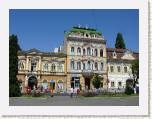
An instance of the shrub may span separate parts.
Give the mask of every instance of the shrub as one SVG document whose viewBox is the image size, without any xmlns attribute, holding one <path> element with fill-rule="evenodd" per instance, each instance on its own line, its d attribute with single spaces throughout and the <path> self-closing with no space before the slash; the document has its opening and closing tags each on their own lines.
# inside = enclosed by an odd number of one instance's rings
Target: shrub
<svg viewBox="0 0 152 119">
<path fill-rule="evenodd" d="M 101 78 L 98 74 L 94 74 L 96 75 L 94 76 L 92 82 L 93 86 L 97 89 L 99 89 L 101 85 L 101 80 L 103 80 L 103 78 Z"/>
<path fill-rule="evenodd" d="M 132 87 L 128 86 L 126 86 L 125 90 L 125 94 L 130 95 L 134 93 L 134 91 Z"/>
<path fill-rule="evenodd" d="M 82 96 L 87 97 L 93 97 L 97 95 L 96 93 L 92 92 L 86 92 L 82 93 Z"/>
<path fill-rule="evenodd" d="M 19 88 L 18 87 L 18 86 L 12 84 L 9 86 L 10 90 L 9 94 L 11 94 L 8 96 L 12 97 L 16 97 L 21 96 L 21 93 Z"/>
</svg>

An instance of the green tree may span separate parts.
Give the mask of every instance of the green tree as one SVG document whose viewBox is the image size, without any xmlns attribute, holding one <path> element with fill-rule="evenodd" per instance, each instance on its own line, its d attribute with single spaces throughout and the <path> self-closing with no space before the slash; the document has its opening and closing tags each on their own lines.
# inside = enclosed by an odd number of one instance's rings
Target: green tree
<svg viewBox="0 0 152 119">
<path fill-rule="evenodd" d="M 126 48 L 123 37 L 121 33 L 118 33 L 116 38 L 115 47 L 116 48 L 125 49 Z"/>
<path fill-rule="evenodd" d="M 126 84 L 125 93 L 128 95 L 130 95 L 134 93 L 133 86 L 133 80 L 132 79 L 128 79 L 127 81 L 126 79 Z"/>
<path fill-rule="evenodd" d="M 21 50 L 18 44 L 18 39 L 16 35 L 11 35 L 9 38 L 9 96 L 12 97 L 16 97 L 21 95 L 20 89 L 19 82 L 17 79 L 18 69 L 18 54 L 17 56 L 18 50 Z"/>
<path fill-rule="evenodd" d="M 136 60 L 132 61 L 131 67 L 133 78 L 133 86 L 135 89 L 136 84 L 138 83 L 139 75 L 139 60 Z"/>
<path fill-rule="evenodd" d="M 95 74 L 95 76 L 93 78 L 92 83 L 96 89 L 99 89 L 101 85 L 101 81 L 104 79 L 97 74 Z"/>
</svg>

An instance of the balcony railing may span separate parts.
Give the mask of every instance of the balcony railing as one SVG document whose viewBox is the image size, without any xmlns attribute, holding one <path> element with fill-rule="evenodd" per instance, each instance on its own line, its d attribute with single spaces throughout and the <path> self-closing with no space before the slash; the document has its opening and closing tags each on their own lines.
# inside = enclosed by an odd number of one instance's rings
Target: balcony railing
<svg viewBox="0 0 152 119">
<path fill-rule="evenodd" d="M 53 71 L 55 72 L 49 71 L 41 71 L 41 74 L 48 75 L 65 75 L 65 72 L 61 72 Z"/>
<path fill-rule="evenodd" d="M 64 71 L 60 72 L 54 71 L 30 71 L 24 70 L 20 70 L 19 69 L 18 74 L 38 74 L 51 75 L 65 75 L 65 72 Z"/>
</svg>

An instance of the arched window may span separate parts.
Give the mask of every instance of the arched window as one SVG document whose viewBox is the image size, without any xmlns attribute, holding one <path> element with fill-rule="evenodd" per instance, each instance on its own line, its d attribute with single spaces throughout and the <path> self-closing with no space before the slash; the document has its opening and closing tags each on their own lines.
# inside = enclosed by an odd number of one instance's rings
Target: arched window
<svg viewBox="0 0 152 119">
<path fill-rule="evenodd" d="M 83 55 L 86 55 L 85 49 L 83 49 Z"/>
<path fill-rule="evenodd" d="M 94 69 L 93 66 L 94 68 L 94 63 L 92 63 L 92 70 Z"/>
<path fill-rule="evenodd" d="M 91 48 L 89 46 L 87 49 L 87 55 L 91 55 Z"/>
<path fill-rule="evenodd" d="M 48 71 L 48 65 L 47 62 L 44 66 L 44 71 Z"/>
<path fill-rule="evenodd" d="M 99 63 L 95 62 L 95 70 L 98 70 L 98 64 Z"/>
<path fill-rule="evenodd" d="M 74 67 L 74 61 L 72 59 L 71 64 L 71 68 L 73 71 Z"/>
<path fill-rule="evenodd" d="M 83 63 L 83 70 L 85 70 L 85 63 Z"/>
<path fill-rule="evenodd" d="M 88 70 L 92 69 L 91 68 L 91 64 L 89 60 L 88 62 Z"/>
<path fill-rule="evenodd" d="M 81 55 L 81 48 L 79 46 L 77 49 L 77 55 Z"/>
<path fill-rule="evenodd" d="M 59 64 L 58 66 L 58 70 L 59 72 L 63 72 L 63 68 L 62 64 Z"/>
<path fill-rule="evenodd" d="M 52 64 L 51 68 L 53 73 L 54 72 L 56 71 L 56 67 L 55 64 Z"/>
<path fill-rule="evenodd" d="M 103 69 L 103 62 L 101 62 L 101 72 Z"/>
<path fill-rule="evenodd" d="M 23 61 L 19 61 L 18 66 L 19 71 L 20 70 L 24 70 L 24 66 Z"/>
<path fill-rule="evenodd" d="M 97 54 L 97 50 L 96 48 L 94 52 L 96 53 L 94 53 L 96 57 L 98 53 Z"/>
<path fill-rule="evenodd" d="M 100 49 L 100 57 L 103 57 L 103 51 L 104 50 Z"/>
<path fill-rule="evenodd" d="M 92 50 L 92 57 L 94 55 L 93 48 Z"/>
<path fill-rule="evenodd" d="M 71 47 L 71 54 L 74 55 L 74 47 Z"/>
<path fill-rule="evenodd" d="M 77 63 L 77 70 L 81 70 L 81 62 L 79 60 Z"/>
</svg>

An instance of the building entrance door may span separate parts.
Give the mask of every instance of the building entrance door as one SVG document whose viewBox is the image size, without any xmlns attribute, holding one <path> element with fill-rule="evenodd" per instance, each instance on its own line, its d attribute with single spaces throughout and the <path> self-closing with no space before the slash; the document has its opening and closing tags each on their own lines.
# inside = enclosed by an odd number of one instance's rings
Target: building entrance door
<svg viewBox="0 0 152 119">
<path fill-rule="evenodd" d="M 90 90 L 90 78 L 85 78 L 85 89 Z"/>
<path fill-rule="evenodd" d="M 37 87 L 37 78 L 35 76 L 31 76 L 28 81 L 28 85 L 31 89 L 32 91 L 34 87 L 34 85 L 36 89 Z"/>
<path fill-rule="evenodd" d="M 74 88 L 72 89 L 76 88 L 80 88 L 80 77 L 72 77 L 71 80 L 71 88 Z"/>
</svg>

